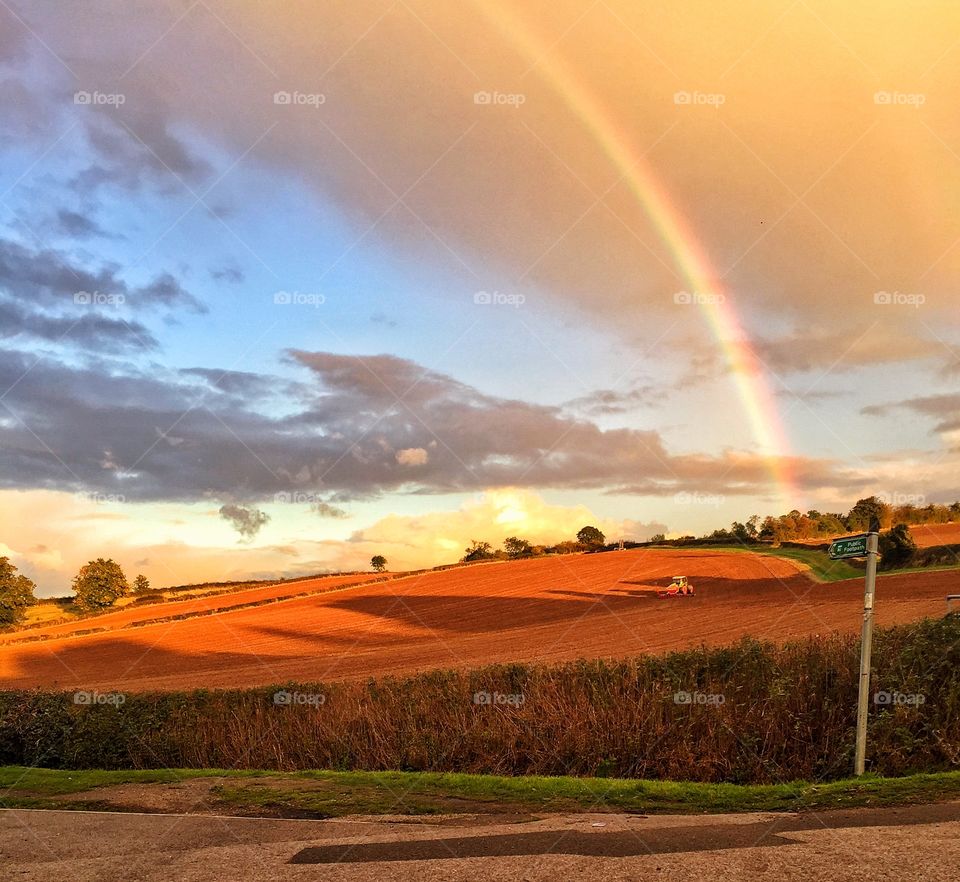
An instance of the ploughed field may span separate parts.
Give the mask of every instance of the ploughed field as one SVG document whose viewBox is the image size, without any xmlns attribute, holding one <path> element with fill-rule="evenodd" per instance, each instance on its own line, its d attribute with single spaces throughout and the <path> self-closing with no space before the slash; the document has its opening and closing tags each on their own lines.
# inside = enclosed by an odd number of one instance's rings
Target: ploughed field
<svg viewBox="0 0 960 882">
<path fill-rule="evenodd" d="M 0 688 L 45 687 L 126 691 L 280 684 L 291 681 L 339 680 L 513 661 L 549 661 L 656 653 L 698 645 L 724 645 L 747 635 L 778 641 L 812 634 L 859 630 L 862 614 L 863 580 L 816 584 L 792 561 L 764 555 L 713 550 L 647 548 L 591 555 L 582 554 L 479 565 L 367 583 L 339 590 L 326 579 L 316 579 L 318 593 L 253 607 L 226 610 L 135 627 L 119 613 L 110 631 L 0 644 Z M 960 572 L 945 571 L 881 576 L 877 592 L 877 622 L 883 626 L 943 614 L 945 594 L 960 593 Z M 697 592 L 695 597 L 658 599 L 657 594 L 677 574 L 687 575 Z M 263 600 L 264 591 L 289 592 L 293 586 L 281 585 L 203 599 L 236 606 L 247 593 Z M 184 602 L 145 608 L 153 619 Z M 106 615 L 75 624 L 75 629 L 109 622 Z"/>
<path fill-rule="evenodd" d="M 947 523 L 942 524 L 914 525 L 910 527 L 910 532 L 918 547 L 928 547 L 944 545 L 960 544 L 960 523 Z"/>
</svg>

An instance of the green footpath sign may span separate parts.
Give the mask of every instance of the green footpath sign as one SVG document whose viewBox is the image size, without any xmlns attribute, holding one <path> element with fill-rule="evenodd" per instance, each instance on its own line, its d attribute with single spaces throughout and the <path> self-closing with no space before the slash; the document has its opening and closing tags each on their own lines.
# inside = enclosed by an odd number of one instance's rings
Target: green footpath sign
<svg viewBox="0 0 960 882">
<path fill-rule="evenodd" d="M 841 559 L 867 556 L 868 550 L 868 534 L 861 535 L 834 540 L 830 546 L 829 551 L 829 557 L 834 560 Z"/>
</svg>

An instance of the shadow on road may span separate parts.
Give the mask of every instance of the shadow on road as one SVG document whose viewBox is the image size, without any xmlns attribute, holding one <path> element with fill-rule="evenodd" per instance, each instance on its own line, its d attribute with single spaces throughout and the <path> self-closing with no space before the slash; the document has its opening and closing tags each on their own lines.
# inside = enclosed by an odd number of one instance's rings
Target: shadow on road
<svg viewBox="0 0 960 882">
<path fill-rule="evenodd" d="M 617 831 L 544 831 L 401 841 L 315 846 L 302 849 L 289 862 L 295 864 L 319 864 L 449 859 L 494 856 L 517 856 L 564 854 L 594 857 L 627 857 L 651 854 L 684 853 L 755 847 L 771 847 L 798 844 L 802 841 L 782 834 L 849 828 L 929 824 L 960 820 L 960 803 L 918 806 L 900 809 L 870 809 L 784 815 L 774 819 L 748 823 L 708 823 L 699 826 L 651 827 Z"/>
</svg>

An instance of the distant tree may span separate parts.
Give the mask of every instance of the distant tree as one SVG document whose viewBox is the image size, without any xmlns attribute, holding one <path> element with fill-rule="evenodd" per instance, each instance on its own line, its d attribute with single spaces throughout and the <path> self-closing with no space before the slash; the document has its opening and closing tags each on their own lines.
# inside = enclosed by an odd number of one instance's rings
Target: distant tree
<svg viewBox="0 0 960 882">
<path fill-rule="evenodd" d="M 601 547 L 605 544 L 605 536 L 597 527 L 588 525 L 583 527 L 577 534 L 577 541 L 588 550 L 594 550 Z"/>
<path fill-rule="evenodd" d="M 34 591 L 36 587 L 35 583 L 27 577 L 18 573 L 17 568 L 9 561 L 8 557 L 4 556 L 0 558 L 0 626 L 14 625 L 22 621 L 25 609 L 36 602 Z"/>
<path fill-rule="evenodd" d="M 485 541 L 471 540 L 470 546 L 466 548 L 464 556 L 461 560 L 463 562 L 471 562 L 494 559 L 496 555 L 493 553 L 491 544 Z"/>
<path fill-rule="evenodd" d="M 137 595 L 141 595 L 150 591 L 150 584 L 147 578 L 142 574 L 138 574 L 135 579 L 132 586 L 133 593 Z"/>
<path fill-rule="evenodd" d="M 569 540 L 565 540 L 545 549 L 546 553 L 553 554 L 567 554 L 580 552 L 583 550 L 581 545 L 577 542 Z"/>
<path fill-rule="evenodd" d="M 650 538 L 650 542 L 655 543 L 659 543 L 665 541 L 665 533 L 657 533 Z"/>
<path fill-rule="evenodd" d="M 900 523 L 887 532 L 881 534 L 879 540 L 879 547 L 882 563 L 885 568 L 889 568 L 906 565 L 911 560 L 917 549 L 916 544 L 910 533 L 908 525 Z"/>
<path fill-rule="evenodd" d="M 120 566 L 114 560 L 98 558 L 82 567 L 73 581 L 73 589 L 75 593 L 75 603 L 80 609 L 90 612 L 100 610 L 113 605 L 121 597 L 129 593 L 130 587 Z"/>
<path fill-rule="evenodd" d="M 382 555 L 376 555 L 371 558 L 371 566 L 375 572 L 385 572 L 387 565 L 387 559 Z"/>
<path fill-rule="evenodd" d="M 513 536 L 506 538 L 504 542 L 504 549 L 510 558 L 516 558 L 531 555 L 532 551 L 531 543 L 524 539 Z"/>
<path fill-rule="evenodd" d="M 874 496 L 871 496 L 857 501 L 846 518 L 846 527 L 853 531 L 869 531 L 876 522 L 882 528 L 890 527 L 891 519 L 891 506 Z"/>
</svg>

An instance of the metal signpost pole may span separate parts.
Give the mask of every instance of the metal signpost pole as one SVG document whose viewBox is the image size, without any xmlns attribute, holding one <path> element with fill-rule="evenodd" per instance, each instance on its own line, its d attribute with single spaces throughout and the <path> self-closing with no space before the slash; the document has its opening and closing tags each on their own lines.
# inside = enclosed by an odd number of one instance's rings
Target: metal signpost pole
<svg viewBox="0 0 960 882">
<path fill-rule="evenodd" d="M 874 600 L 878 555 L 879 533 L 874 531 L 869 533 L 867 539 L 867 566 L 866 570 L 859 684 L 856 742 L 855 769 L 855 776 L 864 775 L 865 769 L 867 726 L 869 707 Z"/>
</svg>

